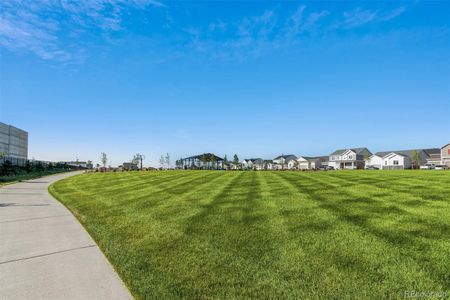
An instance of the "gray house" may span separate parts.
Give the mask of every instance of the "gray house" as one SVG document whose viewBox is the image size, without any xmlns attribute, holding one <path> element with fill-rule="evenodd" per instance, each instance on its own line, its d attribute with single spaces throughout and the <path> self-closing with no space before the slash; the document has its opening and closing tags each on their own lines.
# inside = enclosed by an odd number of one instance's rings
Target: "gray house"
<svg viewBox="0 0 450 300">
<path fill-rule="evenodd" d="M 363 147 L 359 148 L 341 149 L 335 151 L 329 155 L 329 166 L 338 169 L 363 169 L 365 165 L 365 159 L 371 156 L 372 154 L 367 148 Z"/>
</svg>

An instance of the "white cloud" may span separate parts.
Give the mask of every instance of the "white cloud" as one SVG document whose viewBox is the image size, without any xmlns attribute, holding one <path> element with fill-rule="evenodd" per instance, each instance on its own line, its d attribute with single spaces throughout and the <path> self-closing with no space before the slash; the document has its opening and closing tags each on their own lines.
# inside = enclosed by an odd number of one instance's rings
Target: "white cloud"
<svg viewBox="0 0 450 300">
<path fill-rule="evenodd" d="M 306 6 L 302 5 L 293 13 L 286 23 L 285 29 L 287 37 L 293 37 L 299 34 L 306 32 L 310 32 L 316 29 L 319 23 L 320 19 L 330 14 L 328 11 L 324 10 L 318 12 L 314 12 L 307 14 L 305 12 Z"/>
<path fill-rule="evenodd" d="M 399 7 L 388 12 L 384 12 L 377 10 L 378 11 L 368 10 L 362 10 L 361 8 L 357 8 L 351 11 L 347 11 L 343 13 L 344 19 L 337 23 L 336 27 L 348 29 L 359 27 L 363 26 L 370 23 L 379 22 L 383 22 L 391 20 L 397 17 L 403 13 L 407 9 L 404 7 Z"/>
<path fill-rule="evenodd" d="M 117 31 L 122 29 L 122 15 L 124 10 L 129 7 L 144 8 L 148 6 L 161 7 L 166 6 L 160 2 L 151 0 L 59 0 L 44 0 L 40 1 L 26 0 L 21 1 L 15 0 L 2 0 L 0 14 L 0 46 L 12 51 L 31 52 L 43 59 L 67 62 L 81 62 L 86 58 L 86 54 L 76 38 L 81 34 L 97 28 L 106 32 L 111 31 Z M 74 39 L 70 45 L 63 44 L 63 39 Z"/>
</svg>

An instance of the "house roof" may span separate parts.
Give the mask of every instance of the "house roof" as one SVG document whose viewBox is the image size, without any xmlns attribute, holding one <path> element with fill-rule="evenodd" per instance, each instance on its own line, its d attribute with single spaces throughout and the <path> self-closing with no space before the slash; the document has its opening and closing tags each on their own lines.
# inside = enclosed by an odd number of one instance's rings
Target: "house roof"
<svg viewBox="0 0 450 300">
<path fill-rule="evenodd" d="M 258 160 L 261 160 L 261 158 L 252 158 L 248 159 L 244 159 L 243 161 L 251 161 L 253 163 Z"/>
<path fill-rule="evenodd" d="M 354 152 L 358 155 L 359 154 L 363 154 L 363 152 L 368 151 L 370 154 L 370 151 L 365 147 L 361 147 L 357 148 L 341 149 L 335 151 L 329 155 L 341 155 L 347 151 L 350 150 Z"/>
<path fill-rule="evenodd" d="M 441 147 L 441 149 L 442 149 L 448 146 L 449 144 L 450 146 L 450 143 L 448 143 Z"/>
<path fill-rule="evenodd" d="M 189 159 L 201 159 L 202 157 L 206 157 L 208 161 L 209 160 L 211 159 L 211 155 L 212 157 L 213 155 L 217 162 L 218 161 L 223 161 L 223 158 L 221 158 L 214 154 L 210 153 L 206 153 L 198 155 L 197 155 L 185 158 L 182 160 Z"/>
<path fill-rule="evenodd" d="M 428 149 L 423 149 L 429 156 L 434 155 L 440 155 L 441 153 L 441 149 L 439 148 L 432 148 Z"/>
<path fill-rule="evenodd" d="M 291 154 L 289 155 L 281 155 L 275 158 L 274 160 L 277 160 L 283 158 L 287 161 L 293 159 L 297 159 L 297 157 L 295 155 Z"/>
<path fill-rule="evenodd" d="M 378 152 L 374 154 L 381 157 L 383 157 L 392 153 L 398 154 L 398 155 L 411 158 L 413 157 L 415 151 L 419 152 L 417 153 L 423 152 L 427 153 L 422 149 L 413 149 L 411 150 L 404 150 L 392 151 L 388 151 Z"/>
<path fill-rule="evenodd" d="M 297 157 L 299 158 L 303 158 L 309 161 L 316 160 L 318 159 L 322 161 L 327 160 L 328 160 L 329 157 L 327 156 L 319 156 L 313 157 L 301 156 Z"/>
</svg>

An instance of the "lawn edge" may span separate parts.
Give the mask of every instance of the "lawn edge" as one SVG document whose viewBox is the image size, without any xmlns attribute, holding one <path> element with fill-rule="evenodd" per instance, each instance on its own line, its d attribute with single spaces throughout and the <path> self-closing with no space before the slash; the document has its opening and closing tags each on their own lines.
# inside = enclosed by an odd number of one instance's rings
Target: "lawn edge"
<svg viewBox="0 0 450 300">
<path fill-rule="evenodd" d="M 86 175 L 86 173 L 82 173 L 82 174 L 75 175 L 68 178 L 64 178 L 56 181 L 49 185 L 48 187 L 48 191 L 50 195 L 67 209 L 83 228 L 85 231 L 91 238 L 95 243 L 97 247 L 103 255 L 111 267 L 120 279 L 120 280 L 125 287 L 126 287 L 130 294 L 134 299 L 138 299 L 134 293 L 132 291 L 126 282 L 120 275 L 120 274 L 113 263 L 110 260 L 103 250 L 99 245 L 98 241 L 94 238 L 85 226 L 81 221 L 77 214 L 74 214 L 74 212 L 58 198 L 57 193 L 54 189 L 54 185 L 59 182 L 70 178 L 74 178 L 82 175 Z"/>
</svg>

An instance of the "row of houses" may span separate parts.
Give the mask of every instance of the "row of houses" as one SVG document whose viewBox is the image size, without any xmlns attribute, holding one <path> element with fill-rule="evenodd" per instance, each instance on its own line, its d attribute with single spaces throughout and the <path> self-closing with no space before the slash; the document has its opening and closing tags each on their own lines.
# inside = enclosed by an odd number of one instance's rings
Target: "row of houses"
<svg viewBox="0 0 450 300">
<path fill-rule="evenodd" d="M 366 168 L 381 169 L 407 169 L 418 168 L 424 165 L 444 165 L 450 168 L 450 143 L 438 148 L 384 151 L 373 153 L 365 147 L 342 149 L 337 150 L 326 156 L 297 156 L 292 154 L 286 155 L 281 155 L 273 159 L 252 158 L 248 159 L 244 159 L 238 162 L 229 162 L 214 154 L 210 153 L 188 157 L 177 161 L 177 168 L 182 169 L 243 169 L 266 170 L 273 170 L 296 169 L 300 170 L 323 169 L 362 169 Z"/>
</svg>

